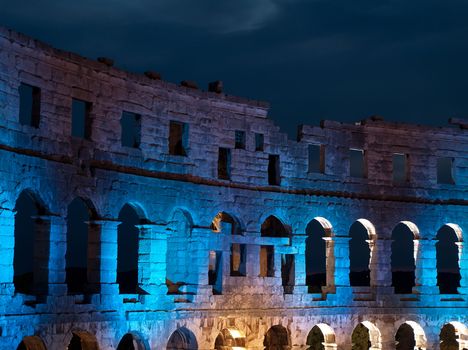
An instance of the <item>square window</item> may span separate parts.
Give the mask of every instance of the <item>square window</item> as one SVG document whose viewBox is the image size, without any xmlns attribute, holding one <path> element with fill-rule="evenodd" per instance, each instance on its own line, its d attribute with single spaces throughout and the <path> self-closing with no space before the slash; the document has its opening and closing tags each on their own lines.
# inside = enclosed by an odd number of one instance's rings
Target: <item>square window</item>
<svg viewBox="0 0 468 350">
<path fill-rule="evenodd" d="M 350 175 L 351 177 L 364 178 L 367 176 L 366 166 L 365 161 L 365 154 L 364 150 L 360 149 L 351 149 L 350 148 L 349 153 L 350 169 L 349 167 Z"/>
<path fill-rule="evenodd" d="M 186 123 L 175 121 L 170 121 L 169 130 L 169 154 L 174 155 L 187 156 L 188 144 L 188 124 Z"/>
<path fill-rule="evenodd" d="M 121 122 L 121 142 L 122 146 L 127 147 L 137 148 L 140 146 L 141 134 L 141 115 L 133 113 L 124 111 L 122 114 L 120 122 Z"/>
<path fill-rule="evenodd" d="M 393 154 L 393 181 L 396 183 L 403 183 L 408 181 L 409 180 L 408 175 L 408 168 L 407 163 L 408 155 L 406 154 L 397 153 Z"/>
<path fill-rule="evenodd" d="M 274 277 L 275 270 L 274 267 L 274 246 L 268 245 L 264 245 L 260 246 L 260 277 Z"/>
<path fill-rule="evenodd" d="M 238 149 L 245 149 L 246 139 L 246 135 L 244 131 L 236 130 L 235 133 L 235 148 Z"/>
<path fill-rule="evenodd" d="M 453 158 L 449 157 L 441 157 L 437 159 L 437 183 L 442 184 L 453 184 L 455 183 L 453 175 Z"/>
<path fill-rule="evenodd" d="M 90 139 L 91 135 L 91 122 L 90 113 L 92 104 L 89 102 L 72 98 L 72 136 L 86 139 Z"/>
<path fill-rule="evenodd" d="M 263 151 L 264 149 L 264 135 L 259 133 L 255 133 L 255 151 Z"/>
<path fill-rule="evenodd" d="M 309 145 L 308 148 L 308 171 L 311 173 L 324 173 L 325 164 L 324 159 L 324 146 L 322 145 Z"/>
<path fill-rule="evenodd" d="M 27 84 L 21 83 L 19 89 L 20 104 L 19 107 L 19 120 L 20 124 L 32 126 L 38 129 L 40 120 L 40 112 L 41 92 L 40 88 L 33 86 Z"/>
<path fill-rule="evenodd" d="M 219 148 L 218 163 L 218 178 L 221 179 L 228 180 L 230 179 L 231 167 L 231 150 L 228 148 Z"/>
</svg>

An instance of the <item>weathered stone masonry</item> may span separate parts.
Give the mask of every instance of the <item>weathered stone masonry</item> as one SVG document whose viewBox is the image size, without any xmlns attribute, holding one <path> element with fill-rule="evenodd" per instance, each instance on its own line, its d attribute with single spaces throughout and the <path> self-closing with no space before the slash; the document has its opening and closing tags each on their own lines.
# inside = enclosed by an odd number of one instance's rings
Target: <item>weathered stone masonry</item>
<svg viewBox="0 0 468 350">
<path fill-rule="evenodd" d="M 355 125 L 326 121 L 319 127 L 301 126 L 298 141 L 291 141 L 267 118 L 268 104 L 186 87 L 119 70 L 105 64 L 55 49 L 17 33 L 0 28 L 0 349 L 57 349 L 227 349 L 233 347 L 260 349 L 369 349 L 468 349 L 468 250 L 463 238 L 467 229 L 468 137 L 462 125 L 439 128 L 391 123 L 373 117 Z M 67 207 L 78 197 L 89 209 L 87 248 L 87 285 L 82 293 L 71 293 L 67 284 Z M 37 214 L 32 216 L 34 227 L 33 281 L 27 294 L 14 284 L 15 230 L 16 201 L 23 194 L 36 204 Z M 118 251 L 126 248 L 118 244 L 119 211 L 128 203 L 138 217 L 138 289 L 132 294 L 120 294 L 117 279 Z M 396 293 L 391 281 L 392 232 L 400 222 L 413 235 L 415 285 L 407 293 Z M 437 284 L 437 243 L 446 231 L 455 236 L 460 282 L 450 294 L 442 294 Z M 326 282 L 317 290 L 310 289 L 306 268 L 308 225 L 313 222 L 322 226 L 326 252 Z M 350 227 L 355 223 L 366 231 L 370 251 L 368 285 L 350 286 Z M 89 139 L 72 136 L 72 99 L 88 102 L 90 122 Z M 30 86 L 40 100 L 39 115 L 32 113 L 31 122 L 19 121 L 21 84 Z M 122 146 L 121 118 L 124 111 L 139 125 L 131 147 Z M 363 169 L 362 177 L 350 176 L 351 149 L 360 150 Z M 404 182 L 396 182 L 393 173 L 394 155 L 404 155 L 406 167 Z M 450 165 L 454 183 L 440 183 L 437 178 L 439 162 Z M 169 129 L 185 134 L 179 145 L 170 145 Z M 318 149 L 321 159 L 317 170 L 310 164 L 309 153 Z M 364 348 L 353 342 L 352 332 L 369 337 Z M 226 162 L 226 175 L 221 172 L 219 161 Z"/>
</svg>

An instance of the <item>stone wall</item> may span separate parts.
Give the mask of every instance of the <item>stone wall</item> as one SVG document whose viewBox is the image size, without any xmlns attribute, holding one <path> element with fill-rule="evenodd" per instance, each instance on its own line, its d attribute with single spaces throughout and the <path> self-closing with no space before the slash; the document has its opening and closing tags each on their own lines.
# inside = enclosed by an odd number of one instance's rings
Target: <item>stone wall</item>
<svg viewBox="0 0 468 350">
<path fill-rule="evenodd" d="M 216 347 L 278 348 L 309 348 L 308 334 L 318 324 L 325 349 L 352 349 L 352 332 L 360 323 L 368 330 L 371 349 L 394 349 L 396 333 L 403 323 L 412 327 L 416 348 L 439 349 L 439 334 L 446 324 L 452 325 L 461 349 L 468 347 L 468 251 L 463 237 L 467 229 L 468 141 L 467 131 L 454 125 L 441 128 L 391 123 L 373 117 L 354 125 L 325 121 L 320 127 L 300 126 L 298 141 L 291 141 L 267 118 L 268 104 L 212 92 L 206 92 L 119 70 L 102 63 L 58 50 L 5 28 L 0 33 L 0 349 L 14 349 L 23 340 L 27 348 L 66 349 L 75 334 L 84 349 L 115 349 L 125 334 L 131 333 L 139 348 L 164 349 L 177 329 L 186 343 L 182 348 L 214 349 L 217 337 L 224 329 L 224 344 Z M 94 288 L 87 293 L 71 295 L 67 290 L 65 267 L 68 205 L 77 197 L 84 199 L 94 214 L 89 223 L 87 278 Z M 29 294 L 18 293 L 13 282 L 15 245 L 15 204 L 21 193 L 27 193 L 42 209 L 37 218 L 34 266 L 35 290 Z M 138 282 L 141 294 L 120 294 L 116 278 L 118 248 L 117 235 L 119 211 L 128 203 L 140 215 L 139 235 Z M 395 294 L 390 264 L 392 231 L 402 221 L 414 235 L 416 285 L 409 294 Z M 437 284 L 436 246 L 438 230 L 447 224 L 457 235 L 461 281 L 456 294 L 440 294 Z M 306 278 L 306 227 L 315 218 L 327 231 L 327 282 L 319 293 L 309 293 Z M 358 221 L 367 229 L 370 250 L 370 286 L 351 287 L 349 277 L 349 234 L 351 225 Z M 40 118 L 38 127 L 19 122 L 21 83 L 40 88 Z M 89 139 L 72 136 L 72 98 L 91 102 L 91 133 Z M 121 113 L 125 111 L 140 114 L 141 126 L 139 147 L 122 147 Z M 186 156 L 169 154 L 169 121 L 185 122 L 188 129 Z M 242 244 L 246 251 L 245 277 L 229 275 L 231 244 Z M 208 277 L 210 251 L 220 253 L 222 270 L 220 293 L 214 293 Z M 274 246 L 273 276 L 260 277 L 261 246 Z M 287 233 L 282 237 L 261 236 L 261 226 L 271 215 L 280 220 Z M 364 150 L 364 177 L 350 177 L 350 149 Z M 438 183 L 436 166 L 439 158 L 451 159 L 454 183 Z M 231 149 L 230 179 L 218 178 L 219 147 Z M 406 155 L 407 181 L 393 181 L 393 154 Z M 293 286 L 283 286 L 281 263 L 287 255 L 294 256 Z M 322 171 L 310 172 L 309 145 L 321 145 Z M 269 184 L 269 155 L 279 155 L 280 185 Z M 235 130 L 245 131 L 245 149 L 235 149 Z M 181 287 L 174 293 L 168 293 L 167 279 L 174 277 Z M 264 135 L 263 150 L 255 150 L 255 133 Z M 269 330 L 285 334 L 286 343 L 270 335 Z M 232 235 L 233 222 L 240 234 Z M 212 222 L 230 216 L 217 225 Z"/>
</svg>

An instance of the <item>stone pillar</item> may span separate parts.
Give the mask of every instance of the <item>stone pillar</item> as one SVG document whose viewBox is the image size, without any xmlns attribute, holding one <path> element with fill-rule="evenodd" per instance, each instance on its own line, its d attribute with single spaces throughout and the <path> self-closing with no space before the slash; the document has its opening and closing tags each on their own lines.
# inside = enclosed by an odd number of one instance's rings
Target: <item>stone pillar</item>
<svg viewBox="0 0 468 350">
<path fill-rule="evenodd" d="M 458 242 L 460 243 L 457 243 L 459 250 L 459 262 L 461 278 L 460 282 L 460 286 L 458 289 L 459 294 L 468 295 L 468 244 L 467 244 L 463 242 Z"/>
<path fill-rule="evenodd" d="M 119 294 L 118 285 L 116 282 L 117 270 L 117 232 L 120 222 L 116 221 L 101 220 L 89 222 L 88 237 L 88 280 L 91 293 L 100 293 L 106 295 Z"/>
<path fill-rule="evenodd" d="M 214 234 L 210 228 L 197 227 L 199 228 L 192 228 L 191 239 L 193 249 L 192 256 L 192 263 L 195 267 L 194 270 L 195 275 L 193 284 L 187 286 L 187 292 L 195 294 L 202 299 L 212 294 L 212 288 L 208 283 L 209 256 L 210 246 L 211 248 L 210 236 Z"/>
<path fill-rule="evenodd" d="M 298 253 L 295 256 L 295 267 L 294 290 L 294 294 L 303 294 L 307 293 L 306 276 L 306 255 L 305 255 L 307 235 L 302 235 L 298 234 L 292 236 L 292 246 L 296 248 Z"/>
<path fill-rule="evenodd" d="M 412 289 L 414 293 L 425 295 L 439 295 L 439 290 L 437 286 L 436 250 L 436 240 L 428 239 L 421 239 L 419 242 L 418 252 L 416 261 L 415 282 L 416 286 Z"/>
<path fill-rule="evenodd" d="M 51 231 L 50 233 L 51 216 L 37 216 L 32 218 L 35 220 L 34 225 L 34 245 L 33 260 L 34 264 L 33 271 L 33 293 L 37 295 L 48 295 L 49 268 L 50 250 L 51 246 L 50 237 Z"/>
<path fill-rule="evenodd" d="M 13 211 L 6 209 L 0 209 L 0 252 L 1 250 L 0 259 L 0 295 L 3 294 L 12 295 L 14 292 L 14 286 L 13 282 L 14 270 L 13 264 L 14 258 L 14 247 L 15 241 L 14 237 L 15 225 L 15 216 Z"/>
<path fill-rule="evenodd" d="M 349 252 L 349 244 L 350 236 L 335 236 L 333 239 L 335 243 L 334 245 L 335 259 L 335 282 L 337 298 L 340 299 L 340 303 L 347 304 L 349 299 L 351 298 L 352 291 L 350 287 L 349 271 L 350 267 Z"/>
<path fill-rule="evenodd" d="M 50 238 L 50 247 L 48 265 L 48 295 L 66 295 L 67 290 L 66 283 L 66 262 L 65 258 L 67 246 L 66 240 L 67 224 L 65 219 L 59 216 L 49 216 Z"/>
<path fill-rule="evenodd" d="M 261 246 L 257 245 L 248 244 L 246 247 L 246 255 L 247 253 L 246 260 L 246 275 L 249 277 L 258 277 L 260 274 L 260 259 L 259 261 L 260 253 L 260 247 Z"/>
<path fill-rule="evenodd" d="M 374 247 L 373 245 L 371 264 L 370 263 L 371 277 L 371 286 L 378 288 L 378 294 L 393 294 L 392 281 L 391 260 L 390 262 L 391 252 L 391 248 L 392 240 L 388 239 L 378 239 L 373 241 Z"/>
<path fill-rule="evenodd" d="M 167 295 L 166 277 L 167 265 L 169 263 L 166 259 L 167 253 L 167 241 L 170 231 L 166 226 L 153 224 L 146 224 L 144 225 L 137 225 L 139 232 L 138 272 L 138 279 L 140 287 L 142 290 L 152 295 Z"/>
</svg>

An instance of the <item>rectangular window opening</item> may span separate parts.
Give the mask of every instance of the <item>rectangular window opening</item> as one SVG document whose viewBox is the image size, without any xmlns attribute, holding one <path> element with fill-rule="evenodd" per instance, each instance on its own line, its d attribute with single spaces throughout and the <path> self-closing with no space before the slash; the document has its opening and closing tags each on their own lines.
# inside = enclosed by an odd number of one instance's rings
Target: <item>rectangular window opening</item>
<svg viewBox="0 0 468 350">
<path fill-rule="evenodd" d="M 238 149 L 245 149 L 246 145 L 246 136 L 245 131 L 237 130 L 235 132 L 235 148 Z"/>
<path fill-rule="evenodd" d="M 231 271 L 230 276 L 246 276 L 246 244 L 241 244 L 233 243 L 231 246 L 231 256 L 230 261 Z"/>
<path fill-rule="evenodd" d="M 231 167 L 231 150 L 228 148 L 219 148 L 218 161 L 218 178 L 221 179 L 228 180 L 230 179 Z"/>
<path fill-rule="evenodd" d="M 281 254 L 281 260 L 282 265 L 281 269 L 282 279 L 282 283 L 284 290 L 284 294 L 292 294 L 294 289 L 295 277 L 295 256 L 292 254 Z"/>
<path fill-rule="evenodd" d="M 453 158 L 449 157 L 439 157 L 437 160 L 437 183 L 440 184 L 454 184 L 455 182 L 453 174 Z"/>
<path fill-rule="evenodd" d="M 365 157 L 365 151 L 361 149 L 351 149 L 350 148 L 349 153 L 350 168 L 349 169 L 351 178 L 352 177 L 361 178 L 365 178 L 367 177 L 367 173 Z"/>
<path fill-rule="evenodd" d="M 218 251 L 210 251 L 209 254 L 208 278 L 208 283 L 212 286 L 213 294 L 218 295 L 222 294 L 222 252 Z"/>
<path fill-rule="evenodd" d="M 255 133 L 255 151 L 263 151 L 264 149 L 264 135 L 259 133 Z"/>
<path fill-rule="evenodd" d="M 322 175 L 325 171 L 325 159 L 324 146 L 322 145 L 309 145 L 308 148 L 308 169 L 309 173 L 322 173 Z"/>
<path fill-rule="evenodd" d="M 91 135 L 91 120 L 90 115 L 92 103 L 74 98 L 72 100 L 72 136 L 81 138 L 86 139 L 90 139 Z"/>
<path fill-rule="evenodd" d="M 141 115 L 133 113 L 124 111 L 121 118 L 121 142 L 122 146 L 126 147 L 137 148 L 140 146 L 141 138 Z"/>
<path fill-rule="evenodd" d="M 37 128 L 39 127 L 40 120 L 41 98 L 41 89 L 37 87 L 22 83 L 21 82 L 19 89 L 20 104 L 19 105 L 19 120 L 20 124 L 24 125 L 28 125 Z"/>
<path fill-rule="evenodd" d="M 393 156 L 393 181 L 396 183 L 404 183 L 409 181 L 408 162 L 408 154 L 394 153 Z"/>
<path fill-rule="evenodd" d="M 188 140 L 188 124 L 186 123 L 175 121 L 170 121 L 169 130 L 169 154 L 183 156 L 187 156 Z"/>
<path fill-rule="evenodd" d="M 280 174 L 280 162 L 279 155 L 269 155 L 268 172 L 268 181 L 269 185 L 274 185 L 279 186 L 281 181 Z"/>
<path fill-rule="evenodd" d="M 260 277 L 274 277 L 275 270 L 274 267 L 274 246 L 268 245 L 262 245 L 260 248 Z"/>
</svg>

